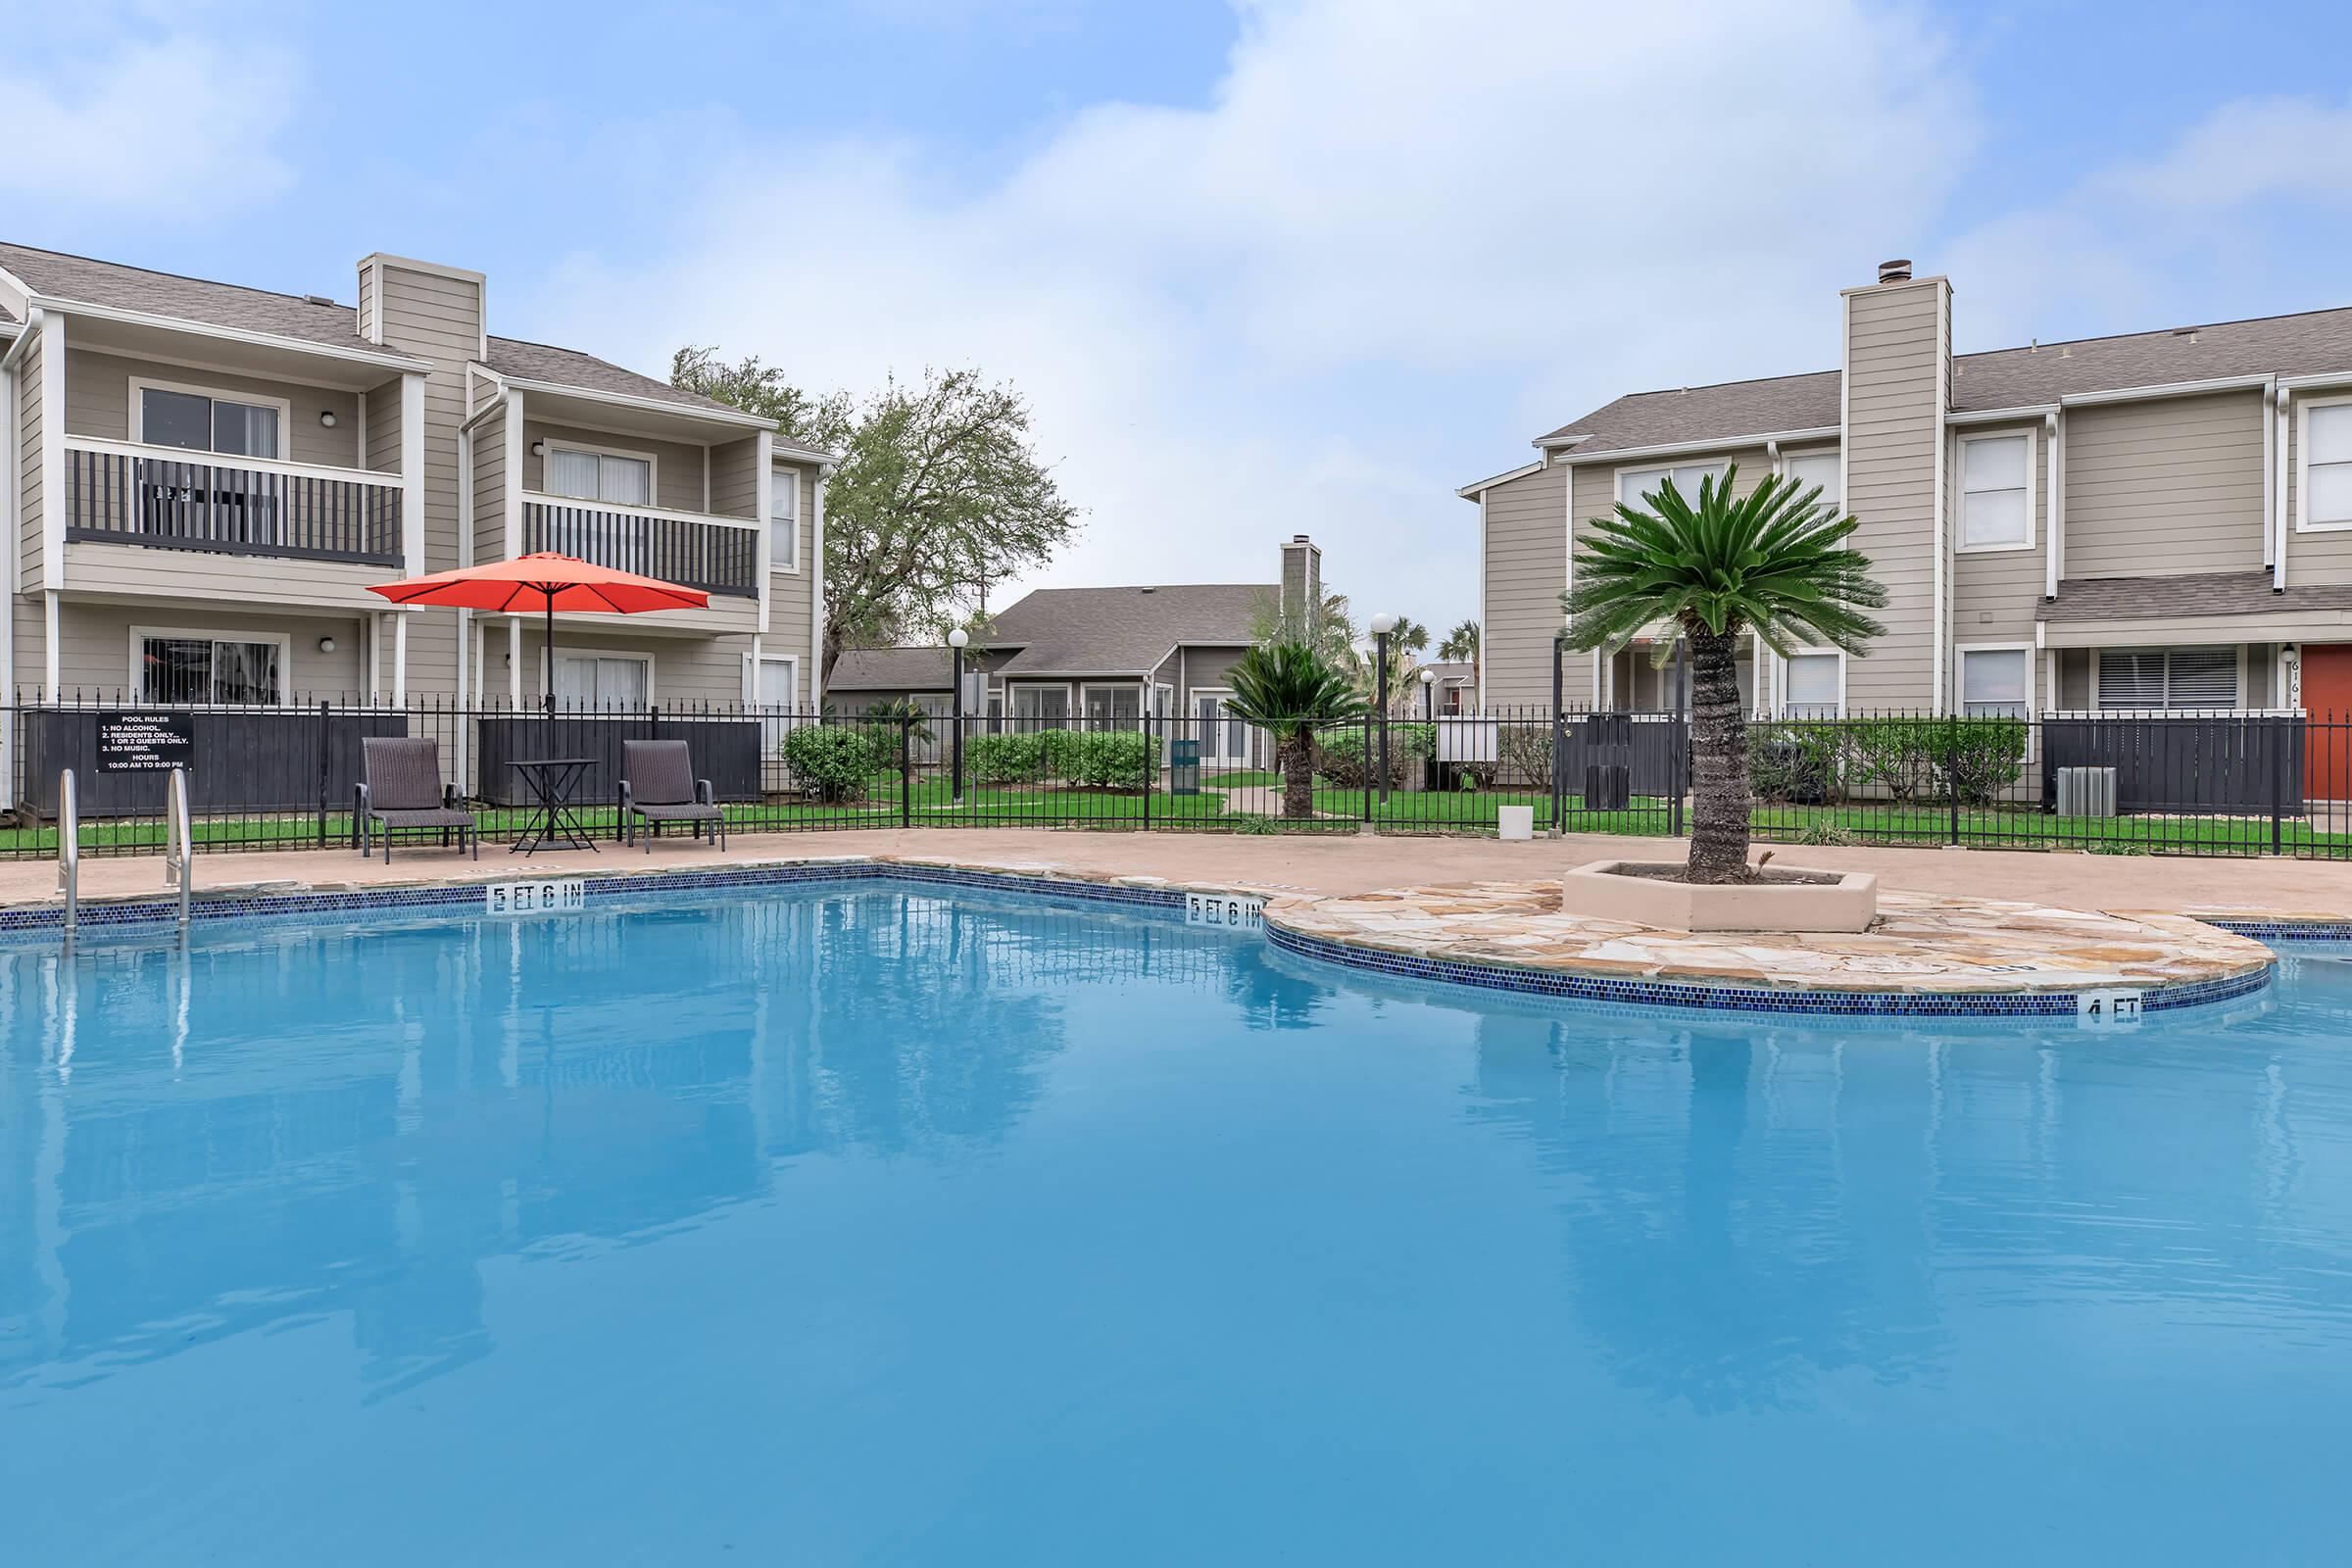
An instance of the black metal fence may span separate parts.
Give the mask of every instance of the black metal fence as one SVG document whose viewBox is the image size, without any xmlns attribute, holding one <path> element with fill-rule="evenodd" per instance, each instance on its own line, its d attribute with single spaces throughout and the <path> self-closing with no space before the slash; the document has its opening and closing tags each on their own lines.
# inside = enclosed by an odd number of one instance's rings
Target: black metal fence
<svg viewBox="0 0 2352 1568">
<path fill-rule="evenodd" d="M 728 703 L 617 709 L 318 699 L 285 705 L 155 708 L 99 693 L 60 702 L 18 701 L 6 710 L 11 791 L 0 858 L 54 857 L 58 774 L 76 772 L 84 855 L 161 851 L 164 774 L 123 769 L 101 743 L 101 727 L 117 715 L 170 713 L 185 730 L 196 842 L 203 851 L 349 847 L 367 738 L 403 735 L 434 740 L 443 775 L 474 807 L 486 842 L 516 841 L 531 828 L 522 763 L 578 759 L 571 805 L 590 834 L 616 837 L 624 741 L 680 740 L 736 832 L 963 825 L 1170 831 L 1682 835 L 1690 821 L 1690 725 L 1680 714 L 1521 711 L 1345 722 L 1235 737 L 1236 721 L 1158 716 L 1102 721 L 909 712 L 821 713 Z M 2117 854 L 2261 855 L 2352 858 L 2352 716 L 2184 713 L 1956 718 L 1910 714 L 1750 722 L 1751 825 L 1758 840 L 1788 843 L 2075 849 Z"/>
</svg>

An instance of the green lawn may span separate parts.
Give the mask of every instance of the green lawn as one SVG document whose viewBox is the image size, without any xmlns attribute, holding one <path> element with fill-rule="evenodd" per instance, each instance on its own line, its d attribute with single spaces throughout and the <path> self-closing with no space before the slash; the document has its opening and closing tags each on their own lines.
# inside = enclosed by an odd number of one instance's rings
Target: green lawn
<svg viewBox="0 0 2352 1568">
<path fill-rule="evenodd" d="M 1057 786 L 971 787 L 958 807 L 944 775 L 920 773 L 904 802 L 896 776 L 877 778 L 861 800 L 835 803 L 778 800 L 726 807 L 730 829 L 748 831 L 881 826 L 1021 825 L 1120 828 L 1157 827 L 1247 831 L 1351 831 L 1367 817 L 1367 791 L 1317 782 L 1314 819 L 1292 823 L 1278 816 L 1278 774 L 1261 770 L 1211 775 L 1198 795 L 1142 794 Z M 2266 854 L 2273 840 L 2268 817 L 2172 817 L 2060 818 L 2029 808 L 1965 808 L 1960 815 L 1960 842 L 1990 847 L 2091 849 L 2108 853 Z M 1752 830 L 1766 842 L 1939 845 L 1949 840 L 1951 819 L 1947 806 L 1865 803 L 1832 806 L 1758 805 Z M 1392 832 L 1493 833 L 1503 805 L 1532 806 L 1538 831 L 1550 828 L 1549 797 L 1532 792 L 1393 792 L 1386 803 L 1371 802 L 1372 825 Z M 197 842 L 225 848 L 317 847 L 322 840 L 318 812 L 286 812 L 195 821 Z M 1662 799 L 1641 798 L 1626 811 L 1585 813 L 1571 799 L 1561 826 L 1572 832 L 1660 837 L 1687 823 Z M 86 853 L 160 851 L 165 839 L 160 821 L 85 821 L 81 842 Z M 2305 821 L 2289 819 L 2280 824 L 2279 847 L 2287 854 L 2352 857 L 2352 834 L 2316 831 Z M 54 827 L 0 828 L 0 857 L 46 858 L 57 853 Z M 531 814 L 515 807 L 479 812 L 485 840 L 518 837 Z M 602 839 L 615 836 L 616 810 L 602 805 L 576 812 L 586 829 Z M 338 849 L 352 842 L 349 812 L 329 812 L 323 842 Z M 1246 807 L 1234 808 L 1228 791 L 1250 791 Z"/>
</svg>

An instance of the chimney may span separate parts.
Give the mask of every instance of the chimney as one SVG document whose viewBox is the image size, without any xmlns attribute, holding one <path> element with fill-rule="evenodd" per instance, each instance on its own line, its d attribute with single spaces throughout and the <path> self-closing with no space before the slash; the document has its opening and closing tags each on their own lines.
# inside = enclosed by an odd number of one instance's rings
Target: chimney
<svg viewBox="0 0 2352 1568">
<path fill-rule="evenodd" d="M 1849 664 L 1846 698 L 1850 709 L 1943 713 L 1950 666 L 1949 585 L 1951 577 L 1943 419 L 1951 402 L 1950 287 L 1940 276 L 1913 280 L 1908 260 L 1882 264 L 1878 283 L 1843 290 L 1842 390 L 1847 409 L 1842 451 L 1846 498 L 1861 523 L 1852 543 L 1874 562 L 1874 574 L 1888 590 L 1885 634 L 1872 643 L 1869 659 Z"/>
<path fill-rule="evenodd" d="M 1892 259 L 1880 262 L 1878 269 L 1878 280 L 1881 284 L 1912 281 L 1912 262 L 1908 259 Z"/>
<path fill-rule="evenodd" d="M 1304 635 L 1321 606 L 1320 552 L 1306 533 L 1298 533 L 1283 544 L 1280 582 L 1283 619 L 1287 625 Z"/>
</svg>

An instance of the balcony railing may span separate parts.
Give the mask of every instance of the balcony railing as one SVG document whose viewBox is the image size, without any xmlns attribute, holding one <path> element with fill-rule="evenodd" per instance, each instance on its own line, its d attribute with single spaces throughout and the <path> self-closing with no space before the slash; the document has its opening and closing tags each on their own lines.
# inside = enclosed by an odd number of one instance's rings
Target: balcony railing
<svg viewBox="0 0 2352 1568">
<path fill-rule="evenodd" d="M 182 455 L 171 449 L 76 437 L 66 442 L 67 539 L 216 553 L 397 565 L 403 561 L 402 481 L 396 476 L 250 458 Z"/>
<path fill-rule="evenodd" d="M 529 495 L 523 501 L 523 550 L 550 551 L 719 595 L 758 598 L 759 528 L 753 521 Z"/>
</svg>

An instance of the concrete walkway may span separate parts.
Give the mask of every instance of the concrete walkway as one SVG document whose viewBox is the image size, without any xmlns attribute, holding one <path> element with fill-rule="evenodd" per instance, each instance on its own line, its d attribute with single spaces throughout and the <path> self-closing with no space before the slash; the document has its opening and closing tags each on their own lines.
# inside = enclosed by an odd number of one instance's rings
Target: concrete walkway
<svg viewBox="0 0 2352 1568">
<path fill-rule="evenodd" d="M 1510 844 L 1493 840 L 1342 835 L 1257 836 L 1216 833 L 1072 831 L 978 828 L 842 831 L 732 836 L 729 853 L 664 839 L 651 856 L 609 843 L 599 852 L 554 852 L 526 858 L 487 844 L 478 862 L 440 848 L 397 851 L 391 867 L 344 850 L 199 855 L 198 888 L 356 886 L 427 881 L 483 880 L 803 858 L 885 856 L 936 857 L 970 863 L 1065 867 L 1083 874 L 1157 876 L 1180 882 L 1339 894 L 1473 881 L 1530 882 L 1598 858 L 1680 858 L 1683 847 L 1670 841 L 1585 836 Z M 2352 918 L 2352 861 L 2145 858 L 1994 851 L 1778 847 L 1776 863 L 1874 871 L 1884 888 L 2027 901 L 2059 907 L 2118 911 L 2252 911 Z M 165 885 L 160 856 L 84 858 L 81 893 L 85 899 L 156 896 Z M 0 863 L 0 905 L 40 904 L 55 898 L 55 862 L 43 860 Z"/>
</svg>

